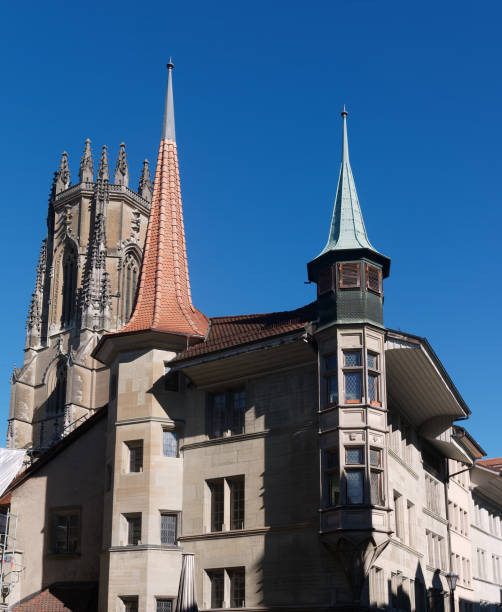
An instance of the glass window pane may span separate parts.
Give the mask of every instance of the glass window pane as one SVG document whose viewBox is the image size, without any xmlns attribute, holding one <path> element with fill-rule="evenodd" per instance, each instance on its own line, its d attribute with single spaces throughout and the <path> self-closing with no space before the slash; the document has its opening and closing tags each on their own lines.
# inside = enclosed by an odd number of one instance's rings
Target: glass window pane
<svg viewBox="0 0 502 612">
<path fill-rule="evenodd" d="M 374 504 L 380 505 L 383 503 L 382 486 L 382 473 L 375 471 L 371 471 L 370 476 L 371 498 L 371 503 Z"/>
<path fill-rule="evenodd" d="M 235 478 L 229 481 L 230 491 L 230 509 L 231 513 L 230 522 L 231 522 L 230 529 L 244 529 L 244 480 L 243 476 L 238 478 Z"/>
<path fill-rule="evenodd" d="M 173 431 L 163 430 L 163 455 L 167 457 L 177 457 L 178 453 L 178 446 L 177 433 Z"/>
<path fill-rule="evenodd" d="M 215 570 L 208 572 L 211 584 L 211 608 L 223 608 L 224 588 L 224 578 L 223 569 L 220 570 Z"/>
<path fill-rule="evenodd" d="M 362 470 L 350 470 L 346 472 L 347 486 L 346 488 L 347 492 L 347 504 L 359 504 L 363 503 L 363 474 Z"/>
<path fill-rule="evenodd" d="M 326 371 L 333 371 L 337 369 L 337 359 L 336 355 L 331 355 L 325 358 L 325 367 Z"/>
<path fill-rule="evenodd" d="M 368 393 L 370 402 L 379 402 L 378 391 L 378 376 L 370 374 L 368 376 Z"/>
<path fill-rule="evenodd" d="M 338 403 L 338 380 L 336 375 L 334 376 L 330 376 L 327 378 L 328 392 L 328 403 L 333 404 Z"/>
<path fill-rule="evenodd" d="M 337 506 L 340 502 L 339 498 L 340 492 L 340 482 L 339 473 L 337 469 L 336 471 L 326 474 L 326 482 L 328 501 L 328 506 Z"/>
<path fill-rule="evenodd" d="M 372 449 L 374 448 L 370 449 L 370 465 L 374 467 L 381 467 L 381 451 L 378 449 Z"/>
<path fill-rule="evenodd" d="M 360 351 L 348 351 L 344 353 L 344 365 L 348 367 L 356 366 L 360 366 L 361 364 L 361 355 Z"/>
<path fill-rule="evenodd" d="M 352 448 L 346 448 L 346 464 L 359 464 L 359 465 L 364 463 L 363 458 L 363 451 L 362 447 L 354 447 Z"/>
<path fill-rule="evenodd" d="M 375 354 L 367 352 L 367 360 L 368 368 L 373 369 L 378 369 L 378 356 Z"/>
<path fill-rule="evenodd" d="M 173 608 L 172 607 L 172 600 L 158 599 L 157 602 L 157 609 L 156 607 L 157 612 L 172 612 Z"/>
<path fill-rule="evenodd" d="M 226 398 L 226 394 L 218 394 L 213 396 L 212 415 L 211 433 L 213 437 L 222 437 L 225 429 Z"/>
<path fill-rule="evenodd" d="M 172 545 L 176 545 L 177 533 L 177 515 L 173 514 L 161 514 L 161 544 Z"/>
<path fill-rule="evenodd" d="M 221 480 L 210 483 L 211 495 L 211 531 L 222 531 L 224 516 L 224 495 L 223 480 Z"/>
<path fill-rule="evenodd" d="M 346 402 L 351 402 L 361 401 L 361 376 L 360 372 L 347 372 L 344 374 L 345 384 L 345 398 Z"/>
<path fill-rule="evenodd" d="M 230 426 L 231 433 L 234 435 L 244 433 L 244 421 L 246 405 L 246 400 L 245 391 L 240 391 L 232 393 L 232 410 Z"/>
<path fill-rule="evenodd" d="M 236 568 L 229 571 L 230 583 L 230 598 L 231 600 L 230 605 L 234 608 L 242 608 L 245 604 L 245 577 L 244 568 Z"/>
</svg>

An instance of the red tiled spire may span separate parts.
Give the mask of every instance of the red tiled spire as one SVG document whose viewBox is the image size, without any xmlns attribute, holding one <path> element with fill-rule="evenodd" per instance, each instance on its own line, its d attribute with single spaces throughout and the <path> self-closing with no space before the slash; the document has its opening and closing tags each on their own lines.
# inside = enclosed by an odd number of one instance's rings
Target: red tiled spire
<svg viewBox="0 0 502 612">
<path fill-rule="evenodd" d="M 174 127 L 174 111 L 172 87 L 172 75 L 173 63 L 168 64 L 168 81 L 164 119 L 155 177 L 151 209 L 135 306 L 129 321 L 118 333 L 152 330 L 190 335 L 205 336 L 209 322 L 206 316 L 192 305 L 186 249 L 179 172 L 177 150 Z"/>
</svg>

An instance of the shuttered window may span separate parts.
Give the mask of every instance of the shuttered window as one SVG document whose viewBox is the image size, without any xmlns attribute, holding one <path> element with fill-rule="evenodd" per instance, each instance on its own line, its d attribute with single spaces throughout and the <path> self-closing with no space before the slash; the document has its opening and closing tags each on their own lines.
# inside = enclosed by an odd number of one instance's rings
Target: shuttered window
<svg viewBox="0 0 502 612">
<path fill-rule="evenodd" d="M 361 284 L 360 280 L 361 274 L 360 263 L 342 263 L 338 265 L 339 288 L 344 289 L 360 288 Z"/>
<path fill-rule="evenodd" d="M 371 291 L 376 293 L 381 294 L 381 270 L 375 267 L 376 266 L 366 265 L 366 287 Z"/>
</svg>

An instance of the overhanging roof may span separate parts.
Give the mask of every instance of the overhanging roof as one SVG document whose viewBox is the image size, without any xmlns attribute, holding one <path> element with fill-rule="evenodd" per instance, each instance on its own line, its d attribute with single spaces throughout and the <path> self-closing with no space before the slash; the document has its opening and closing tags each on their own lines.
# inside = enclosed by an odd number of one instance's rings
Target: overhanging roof
<svg viewBox="0 0 502 612">
<path fill-rule="evenodd" d="M 470 413 L 469 409 L 439 360 L 426 339 L 396 331 L 388 330 L 385 347 L 387 380 L 387 389 L 389 398 L 400 410 L 413 425 L 419 427 L 428 421 L 440 417 L 450 417 L 451 421 L 461 418 L 466 418 Z"/>
</svg>

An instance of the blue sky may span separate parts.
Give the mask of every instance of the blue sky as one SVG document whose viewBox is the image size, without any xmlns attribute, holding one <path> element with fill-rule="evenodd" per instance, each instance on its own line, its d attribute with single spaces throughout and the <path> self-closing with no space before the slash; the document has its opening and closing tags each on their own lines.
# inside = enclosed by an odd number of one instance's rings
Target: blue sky
<svg viewBox="0 0 502 612">
<path fill-rule="evenodd" d="M 50 182 L 62 151 L 67 149 L 74 178 L 85 139 L 92 139 L 95 154 L 107 143 L 114 165 L 120 142 L 126 141 L 133 186 L 137 183 L 143 157 L 155 161 L 160 133 L 167 58 L 173 55 L 177 133 L 193 297 L 197 306 L 210 316 L 295 308 L 314 299 L 314 287 L 306 284 L 306 263 L 321 251 L 327 238 L 340 158 L 341 107 L 347 104 L 351 161 L 370 241 L 392 259 L 391 275 L 385 286 L 385 324 L 428 338 L 473 412 L 468 428 L 491 456 L 502 456 L 499 346 L 502 339 L 500 261 L 502 148 L 501 5 L 500 1 L 464 2 L 340 1 L 308 2 L 130 2 L 116 2 L 24 2 L 22 11 L 13 3 L 3 4 L 0 58 L 3 81 L 0 109 L 3 118 L 0 169 L 3 194 L 1 256 L 3 295 L 0 305 L 3 328 L 0 356 L 0 420 L 7 421 L 12 364 L 22 364 L 26 313 L 34 282 L 35 265 L 44 231 Z"/>
</svg>

